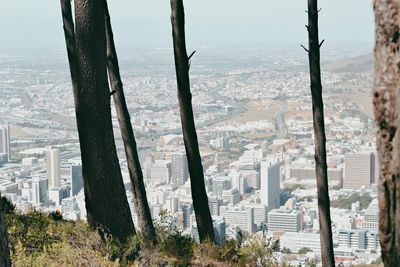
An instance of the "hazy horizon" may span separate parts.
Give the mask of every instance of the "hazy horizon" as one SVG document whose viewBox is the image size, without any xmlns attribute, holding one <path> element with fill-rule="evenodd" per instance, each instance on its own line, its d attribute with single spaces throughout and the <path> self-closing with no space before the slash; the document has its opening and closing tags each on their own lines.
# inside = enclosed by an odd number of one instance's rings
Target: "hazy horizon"
<svg viewBox="0 0 400 267">
<path fill-rule="evenodd" d="M 186 29 L 188 46 L 254 45 L 275 44 L 292 44 L 307 43 L 307 33 L 304 26 L 307 22 L 306 1 L 294 1 L 284 0 L 277 2 L 259 0 L 235 2 L 224 0 L 216 2 L 210 0 L 200 1 L 184 1 L 186 14 Z M 0 31 L 2 35 L 1 50 L 13 48 L 19 49 L 36 48 L 65 48 L 59 1 L 49 0 L 22 2 L 22 0 L 16 0 L 11 2 L 4 2 L 0 11 Z M 156 0 L 145 2 L 138 2 L 126 0 L 109 1 L 110 10 L 117 47 L 170 47 L 172 42 L 171 33 L 169 1 Z M 335 1 L 321 0 L 319 5 L 322 9 L 320 16 L 320 39 L 326 39 L 329 44 L 342 43 L 358 43 L 368 45 L 372 47 L 374 34 L 372 5 L 370 1 L 360 0 L 339 0 Z"/>
</svg>

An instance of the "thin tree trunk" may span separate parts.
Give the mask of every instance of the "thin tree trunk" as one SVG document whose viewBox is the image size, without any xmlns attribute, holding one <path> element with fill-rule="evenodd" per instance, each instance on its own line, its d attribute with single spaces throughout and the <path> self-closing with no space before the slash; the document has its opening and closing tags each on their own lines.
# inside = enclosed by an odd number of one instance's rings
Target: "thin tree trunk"
<svg viewBox="0 0 400 267">
<path fill-rule="evenodd" d="M 330 204 L 327 171 L 326 148 L 326 142 L 324 116 L 324 112 L 322 94 L 322 89 L 320 63 L 320 47 L 318 31 L 318 15 L 317 0 L 308 0 L 308 21 L 309 49 L 308 48 L 310 74 L 312 99 L 315 152 L 316 171 L 318 199 L 319 221 L 321 246 L 322 266 L 335 267 L 332 237 L 331 221 L 330 214 Z"/>
<path fill-rule="evenodd" d="M 157 238 L 146 194 L 142 171 L 137 151 L 136 143 L 130 117 L 125 98 L 123 89 L 123 85 L 120 74 L 118 60 L 116 52 L 108 7 L 106 3 L 105 10 L 106 31 L 107 49 L 107 63 L 110 83 L 114 100 L 116 110 L 126 154 L 130 178 L 132 186 L 133 196 L 135 207 L 139 222 L 139 226 L 144 240 L 148 241 L 153 244 L 157 244 Z"/>
<path fill-rule="evenodd" d="M 400 25 L 400 0 L 374 0 L 375 22 L 376 26 L 375 61 L 375 75 L 373 95 L 373 100 L 375 117 L 377 128 L 377 144 L 380 166 L 380 175 L 378 185 L 378 195 L 380 214 L 379 224 L 382 259 L 386 266 L 400 266 L 400 176 L 400 138 L 398 130 L 399 124 L 399 111 L 400 107 L 399 100 L 400 78 L 399 80 L 400 67 L 399 63 L 400 53 L 399 31 Z"/>
<path fill-rule="evenodd" d="M 212 220 L 208 203 L 208 199 L 205 188 L 203 169 L 199 149 L 192 108 L 189 75 L 189 60 L 186 49 L 184 23 L 185 25 L 184 13 L 184 9 L 182 0 L 171 0 L 171 15 L 172 31 L 174 50 L 175 66 L 177 79 L 178 95 L 182 128 L 184 141 L 188 162 L 188 166 L 190 175 L 191 187 L 193 203 L 200 240 L 201 241 L 208 239 L 214 242 L 214 234 Z"/>
<path fill-rule="evenodd" d="M 10 253 L 8 245 L 7 231 L 7 227 L 2 214 L 1 199 L 1 193 L 0 196 L 0 266 L 9 267 L 11 267 Z"/>
<path fill-rule="evenodd" d="M 122 241 L 135 232 L 131 214 L 126 195 L 115 147 L 110 108 L 110 94 L 107 80 L 106 57 L 106 45 L 104 15 L 104 1 L 75 0 L 75 11 L 76 27 L 74 32 L 70 0 L 61 0 L 65 35 L 74 95 L 77 124 L 78 128 L 82 161 L 82 167 L 84 183 L 85 199 L 88 221 L 91 226 L 99 229 L 101 234 L 108 233 Z"/>
</svg>

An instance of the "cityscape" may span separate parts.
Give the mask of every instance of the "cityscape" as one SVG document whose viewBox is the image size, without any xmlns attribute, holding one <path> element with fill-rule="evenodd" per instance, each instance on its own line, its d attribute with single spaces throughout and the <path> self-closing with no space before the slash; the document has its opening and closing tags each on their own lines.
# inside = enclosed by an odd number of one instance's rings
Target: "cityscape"
<svg viewBox="0 0 400 267">
<path fill-rule="evenodd" d="M 312 106 L 310 94 L 307 56 L 299 45 L 271 45 L 264 46 L 198 46 L 190 64 L 190 79 L 193 98 L 194 115 L 202 160 L 207 195 L 217 244 L 244 236 L 258 235 L 274 242 L 276 260 L 295 266 L 320 261 L 321 253 L 314 154 Z M 0 193 L 12 202 L 22 215 L 35 210 L 48 213 L 59 212 L 65 220 L 87 220 L 80 149 L 70 75 L 64 49 L 51 49 L 22 56 L 19 50 L 0 53 Z M 328 44 L 323 48 L 322 72 L 327 144 L 327 161 L 335 262 L 348 266 L 352 264 L 371 264 L 380 259 L 377 186 L 379 168 L 375 142 L 376 132 L 372 108 L 373 61 L 370 46 L 362 43 L 342 45 Z M 136 140 L 152 218 L 156 221 L 161 213 L 166 213 L 181 232 L 200 242 L 192 201 L 189 173 L 179 114 L 173 56 L 168 48 L 127 48 L 120 51 L 121 67 L 127 103 Z M 115 140 L 127 197 L 135 226 L 138 226 L 127 163 L 116 112 L 113 103 L 111 108 Z"/>
</svg>

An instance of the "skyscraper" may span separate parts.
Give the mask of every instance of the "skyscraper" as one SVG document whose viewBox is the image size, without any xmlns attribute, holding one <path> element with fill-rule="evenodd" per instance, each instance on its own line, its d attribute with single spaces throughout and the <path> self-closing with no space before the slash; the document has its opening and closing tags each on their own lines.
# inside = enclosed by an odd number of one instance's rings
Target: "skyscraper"
<svg viewBox="0 0 400 267">
<path fill-rule="evenodd" d="M 70 167 L 71 185 L 71 196 L 74 196 L 78 194 L 79 192 L 83 187 L 83 183 L 82 166 L 81 164 L 76 164 L 78 165 L 71 165 Z"/>
<path fill-rule="evenodd" d="M 215 236 L 215 240 L 216 244 L 221 245 L 225 242 L 226 238 L 226 225 L 225 218 L 221 216 L 212 216 L 214 232 Z"/>
<path fill-rule="evenodd" d="M 179 186 L 184 184 L 187 180 L 189 176 L 187 159 L 186 154 L 182 152 L 177 152 L 179 153 L 175 153 L 172 155 L 171 170 L 171 177 L 172 183 Z"/>
<path fill-rule="evenodd" d="M 9 162 L 11 160 L 10 145 L 10 127 L 8 126 L 2 126 L 4 127 L 0 127 L 0 154 L 6 154 Z"/>
<path fill-rule="evenodd" d="M 48 199 L 48 183 L 46 177 L 44 177 L 40 175 L 36 175 L 32 177 L 32 202 L 38 205 Z"/>
<path fill-rule="evenodd" d="M 150 154 L 146 156 L 145 165 L 144 177 L 146 180 L 150 180 L 151 178 L 151 171 L 152 165 L 154 162 L 154 157 Z"/>
<path fill-rule="evenodd" d="M 47 174 L 49 189 L 59 188 L 61 186 L 60 165 L 60 150 L 52 147 L 47 147 L 46 155 L 47 173 Z"/>
<path fill-rule="evenodd" d="M 376 176 L 377 164 L 377 160 L 374 153 L 360 153 L 354 154 L 346 155 L 345 160 L 345 177 L 343 185 L 343 188 L 347 188 L 352 189 L 360 188 L 362 186 L 369 186 L 374 183 L 377 178 Z"/>
<path fill-rule="evenodd" d="M 281 161 L 272 162 L 270 161 L 265 161 L 261 163 L 261 203 L 267 206 L 267 211 L 281 207 L 280 206 L 280 170 L 282 163 Z"/>
</svg>

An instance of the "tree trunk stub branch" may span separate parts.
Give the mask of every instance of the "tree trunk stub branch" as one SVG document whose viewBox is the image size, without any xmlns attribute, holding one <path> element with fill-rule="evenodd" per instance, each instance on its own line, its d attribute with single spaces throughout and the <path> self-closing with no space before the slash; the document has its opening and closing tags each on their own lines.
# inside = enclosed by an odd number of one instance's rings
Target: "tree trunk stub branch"
<svg viewBox="0 0 400 267">
<path fill-rule="evenodd" d="M 332 236 L 330 212 L 330 204 L 328 183 L 326 153 L 326 142 L 324 116 L 324 112 L 322 94 L 322 88 L 320 64 L 320 47 L 323 42 L 319 43 L 318 22 L 318 15 L 317 0 L 308 0 L 308 25 L 309 47 L 308 52 L 310 73 L 312 102 L 315 150 L 316 173 L 317 181 L 318 203 L 320 231 L 321 247 L 322 266 L 335 267 Z"/>
<path fill-rule="evenodd" d="M 189 58 L 186 49 L 184 23 L 185 25 L 184 13 L 184 9 L 182 0 L 171 0 L 171 18 L 175 65 L 177 79 L 178 95 L 183 135 L 189 170 L 194 210 L 195 212 L 200 241 L 204 241 L 207 239 L 214 241 L 214 233 L 212 221 L 208 203 L 208 199 L 205 188 L 203 169 L 201 159 L 195 126 L 191 101 L 192 97 L 190 90 L 189 71 Z"/>
<path fill-rule="evenodd" d="M 153 245 L 157 243 L 157 238 L 149 207 L 144 183 L 142 170 L 140 164 L 136 143 L 130 117 L 123 90 L 123 85 L 120 74 L 118 60 L 113 35 L 108 7 L 106 3 L 105 10 L 106 40 L 107 42 L 107 63 L 110 82 L 116 110 L 125 149 L 133 195 L 135 210 L 138 217 L 139 225 L 144 240 L 151 243 Z"/>
</svg>

